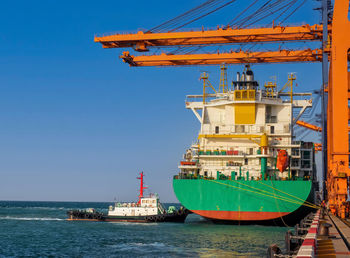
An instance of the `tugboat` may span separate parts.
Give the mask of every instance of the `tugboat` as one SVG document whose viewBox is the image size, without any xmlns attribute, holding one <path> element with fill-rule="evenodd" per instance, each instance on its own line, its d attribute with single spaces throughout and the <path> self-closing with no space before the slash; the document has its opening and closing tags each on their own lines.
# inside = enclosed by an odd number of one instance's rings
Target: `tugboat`
<svg viewBox="0 0 350 258">
<path fill-rule="evenodd" d="M 99 212 L 92 208 L 89 208 L 85 210 L 69 210 L 67 213 L 69 222 L 70 221 L 80 220 L 89 221 L 123 222 L 145 222 L 143 223 L 152 222 L 179 222 L 183 223 L 190 211 L 182 207 L 176 210 L 175 206 L 170 206 L 167 211 L 160 202 L 158 195 L 154 194 L 151 194 L 145 198 L 143 192 L 148 187 L 144 187 L 144 174 L 142 171 L 137 179 L 140 179 L 140 192 L 138 202 L 130 203 L 117 203 L 113 206 L 110 206 L 107 214 Z"/>
</svg>

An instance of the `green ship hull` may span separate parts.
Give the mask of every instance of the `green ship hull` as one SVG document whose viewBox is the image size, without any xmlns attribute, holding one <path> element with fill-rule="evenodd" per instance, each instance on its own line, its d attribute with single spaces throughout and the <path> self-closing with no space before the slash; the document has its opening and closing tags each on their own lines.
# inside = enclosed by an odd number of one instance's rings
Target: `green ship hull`
<svg viewBox="0 0 350 258">
<path fill-rule="evenodd" d="M 309 212 L 312 207 L 314 189 L 312 181 L 298 181 L 287 180 L 283 181 L 275 180 L 254 180 L 250 181 L 242 180 L 222 180 L 194 179 L 178 179 L 175 177 L 173 181 L 173 188 L 177 198 L 187 209 L 206 218 L 219 221 L 256 222 L 268 222 L 292 218 L 293 221 L 300 219 Z"/>
</svg>

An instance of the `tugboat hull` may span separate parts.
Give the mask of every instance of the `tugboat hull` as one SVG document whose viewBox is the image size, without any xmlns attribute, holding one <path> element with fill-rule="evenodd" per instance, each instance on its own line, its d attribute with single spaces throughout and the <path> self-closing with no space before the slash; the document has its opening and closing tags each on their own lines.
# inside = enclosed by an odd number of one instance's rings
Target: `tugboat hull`
<svg viewBox="0 0 350 258">
<path fill-rule="evenodd" d="M 184 210 L 179 210 L 172 213 L 160 214 L 156 215 L 138 216 L 110 216 L 102 213 L 96 212 L 91 212 L 79 210 L 71 210 L 67 212 L 68 218 L 67 220 L 72 221 L 94 221 L 117 222 L 136 222 L 141 223 L 164 222 L 174 222 L 183 223 L 190 212 L 186 209 L 182 209 Z"/>
</svg>

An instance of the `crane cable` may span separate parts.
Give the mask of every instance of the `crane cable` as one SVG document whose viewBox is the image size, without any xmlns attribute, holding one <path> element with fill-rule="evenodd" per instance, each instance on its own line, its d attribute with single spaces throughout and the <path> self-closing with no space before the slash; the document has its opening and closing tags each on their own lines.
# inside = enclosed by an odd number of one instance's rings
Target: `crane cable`
<svg viewBox="0 0 350 258">
<path fill-rule="evenodd" d="M 158 32 L 173 23 L 176 22 L 184 17 L 201 9 L 207 6 L 213 2 L 215 2 L 218 0 L 209 0 L 196 7 L 189 10 L 184 13 L 163 23 L 155 27 L 154 27 L 147 31 L 148 32 Z"/>
<path fill-rule="evenodd" d="M 300 6 L 303 6 L 306 2 L 306 0 L 304 0 L 301 4 L 294 9 L 288 16 L 283 19 L 281 23 L 285 22 L 288 18 L 292 15 L 300 8 L 302 7 Z"/>
<path fill-rule="evenodd" d="M 236 1 L 237 0 L 230 0 L 230 1 L 220 6 L 213 10 L 198 17 L 187 22 L 186 23 L 171 30 L 169 31 L 171 32 L 183 27 L 189 24 L 202 18 L 219 10 L 227 6 Z"/>
<path fill-rule="evenodd" d="M 273 3 L 272 0 L 269 0 L 265 2 L 260 8 L 256 10 L 251 14 L 241 19 L 236 22 L 237 27 L 241 28 L 245 23 L 255 18 L 259 15 L 264 14 L 265 11 L 266 13 L 266 10 L 272 9 L 274 6 L 280 4 L 282 0 L 275 0 Z"/>
<path fill-rule="evenodd" d="M 174 27 L 179 28 L 185 26 L 183 23 L 188 24 L 192 22 L 199 19 L 198 16 L 199 14 L 202 18 L 203 17 L 220 9 L 237 0 L 231 0 L 227 3 L 228 0 L 209 0 L 204 3 L 178 16 L 159 25 L 147 31 L 148 32 L 160 32 L 168 30 L 169 31 L 173 31 Z M 192 21 L 187 21 L 192 18 Z"/>
<path fill-rule="evenodd" d="M 250 16 L 249 16 L 242 20 L 245 22 L 241 22 L 240 27 L 246 28 L 259 21 L 264 19 L 277 13 L 285 8 L 287 9 L 288 8 L 290 3 L 295 4 L 296 0 L 292 0 L 285 4 L 285 0 L 278 0 L 268 5 L 265 5 L 256 12 Z M 250 21 L 250 23 L 245 25 L 243 24 L 247 22 Z M 267 3 L 269 2 L 268 0 Z"/>
<path fill-rule="evenodd" d="M 253 6 L 257 4 L 259 0 L 255 0 L 246 8 L 230 21 L 224 28 L 225 29 L 230 26 L 232 27 L 245 28 L 250 26 L 257 22 L 273 15 L 277 14 L 276 19 L 282 18 L 286 12 L 292 8 L 299 0 L 268 0 L 263 3 L 260 8 L 245 17 L 241 17 L 250 10 Z M 164 32 L 165 31 L 172 32 L 184 27 L 185 26 L 211 14 L 237 1 L 235 0 L 208 0 L 203 3 L 178 16 L 163 23 L 147 31 L 146 33 Z M 181 46 L 171 52 L 173 53 L 182 52 L 186 49 L 185 52 L 192 53 L 207 46 L 197 46 L 191 49 L 187 46 Z M 297 11 L 306 1 L 304 1 L 285 17 L 280 23 L 282 23 Z M 252 43 L 250 44 L 254 45 L 257 43 Z"/>
<path fill-rule="evenodd" d="M 231 20 L 225 28 L 226 28 L 232 25 L 234 21 L 247 11 L 255 4 L 260 0 L 256 0 L 253 2 L 246 8 Z"/>
<path fill-rule="evenodd" d="M 159 25 L 148 30 L 147 33 L 150 33 L 166 31 L 174 31 L 215 12 L 231 4 L 237 0 L 208 0 L 198 6 L 191 9 L 182 14 L 175 17 Z M 300 0 L 268 0 L 263 3 L 261 7 L 257 10 L 238 21 L 238 27 L 242 27 L 246 23 L 254 19 L 256 20 L 245 26 L 249 26 L 254 23 L 271 15 L 273 15 L 285 8 L 276 18 L 279 18 L 297 2 Z M 256 0 L 229 22 L 227 26 L 233 26 L 235 21 L 255 5 L 259 0 Z M 307 0 L 304 0 L 301 4 L 292 11 L 288 16 L 284 18 L 282 22 L 283 22 L 287 19 L 299 9 Z M 283 5 L 282 8 L 278 6 Z"/>
<path fill-rule="evenodd" d="M 278 14 L 274 19 L 274 21 L 278 20 L 286 14 L 288 10 L 290 10 L 296 3 L 297 5 L 298 0 L 292 0 L 288 2 L 281 0 L 277 0 L 272 3 L 272 0 L 268 0 L 257 10 L 251 14 L 235 22 L 239 25 L 233 26 L 239 28 L 244 28 L 248 27 L 257 22 L 273 15 L 277 13 Z M 232 20 L 230 22 L 226 27 L 234 25 L 233 22 L 255 4 L 258 1 L 255 1 L 250 5 L 237 16 Z M 304 1 L 298 6 L 282 20 L 279 24 L 283 23 L 285 21 L 301 7 L 305 2 Z M 258 43 L 249 43 L 254 46 Z M 248 25 L 247 22 L 251 22 Z M 248 48 L 250 49 L 254 47 Z"/>
<path fill-rule="evenodd" d="M 240 25 L 238 25 L 238 28 L 243 26 L 246 22 L 247 21 L 252 18 L 258 18 L 258 15 L 263 15 L 264 13 L 263 12 L 267 10 L 270 12 L 258 20 L 260 20 L 267 17 L 268 16 L 275 12 L 276 12 L 276 10 L 270 10 L 271 8 L 276 6 L 277 7 L 282 4 L 284 0 L 274 0 L 276 1 L 271 3 L 272 0 L 268 0 L 256 11 L 254 13 L 243 19 L 242 20 Z M 235 1 L 228 1 L 230 2 L 223 4 L 225 5 L 220 6 L 214 10 L 188 22 L 178 27 L 171 30 L 169 31 L 173 31 L 178 29 L 192 22 L 210 14 L 211 13 L 226 6 Z M 231 21 L 230 23 L 232 26 L 232 22 L 239 17 L 256 3 L 259 1 L 257 0 L 256 0 L 251 4 Z M 298 0 L 292 0 L 286 4 L 278 9 L 277 11 L 281 10 L 282 9 L 288 7 L 288 8 Z M 179 47 L 179 48 L 172 52 L 173 53 L 180 52 L 184 49 L 189 48 L 187 47 Z M 203 48 L 205 46 L 200 46 L 194 50 L 189 51 L 187 52 L 191 53 L 198 50 Z M 255 46 L 257 44 L 252 44 L 251 48 Z M 223 28 L 226 28 L 231 25 L 227 25 L 227 26 Z M 248 26 L 252 24 L 252 23 L 248 25 L 246 26 Z"/>
<path fill-rule="evenodd" d="M 280 13 L 274 20 L 277 20 L 287 12 L 295 2 L 299 1 L 297 0 L 293 1 L 292 1 L 289 3 L 287 8 L 285 8 L 285 10 Z"/>
</svg>

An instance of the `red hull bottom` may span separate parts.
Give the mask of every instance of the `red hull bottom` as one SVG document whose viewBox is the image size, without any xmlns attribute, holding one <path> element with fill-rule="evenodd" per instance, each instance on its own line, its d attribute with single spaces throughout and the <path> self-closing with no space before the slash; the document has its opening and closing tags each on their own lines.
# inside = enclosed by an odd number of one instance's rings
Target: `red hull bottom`
<svg viewBox="0 0 350 258">
<path fill-rule="evenodd" d="M 203 217 L 210 219 L 224 220 L 243 221 L 259 221 L 270 220 L 286 216 L 287 215 L 291 213 L 287 212 L 262 212 L 230 211 L 218 211 L 198 210 L 193 210 L 191 211 Z"/>
</svg>

